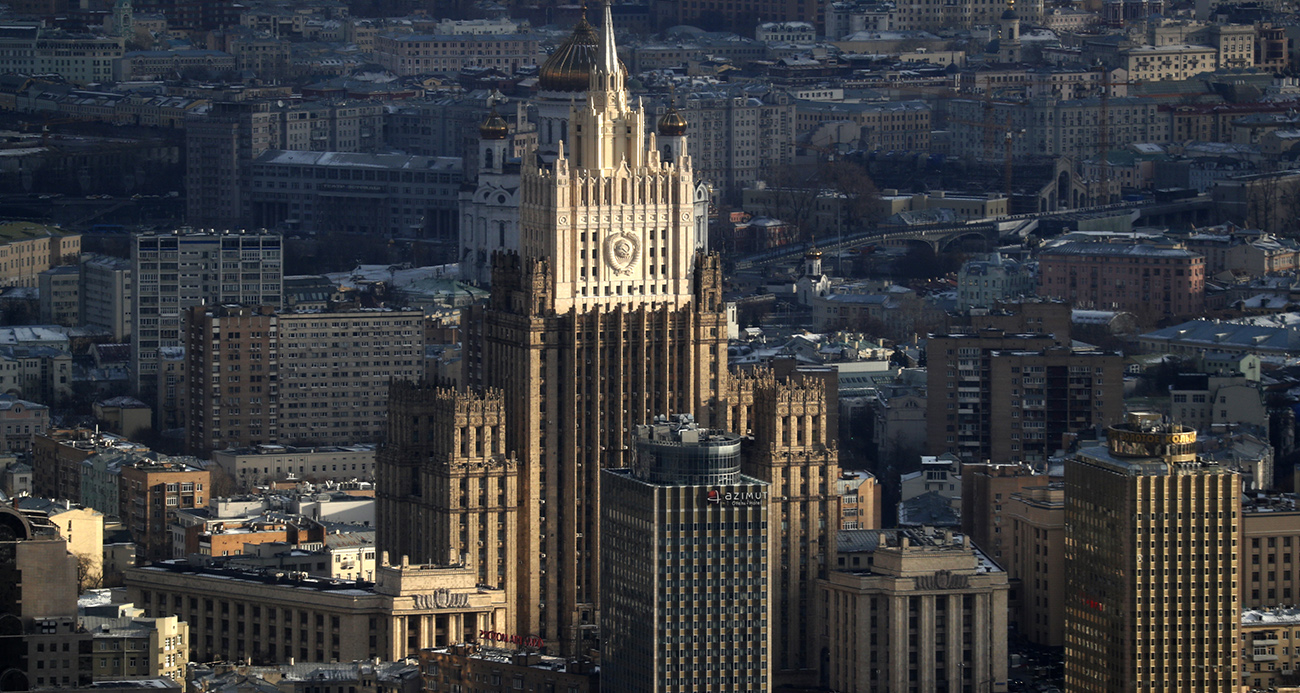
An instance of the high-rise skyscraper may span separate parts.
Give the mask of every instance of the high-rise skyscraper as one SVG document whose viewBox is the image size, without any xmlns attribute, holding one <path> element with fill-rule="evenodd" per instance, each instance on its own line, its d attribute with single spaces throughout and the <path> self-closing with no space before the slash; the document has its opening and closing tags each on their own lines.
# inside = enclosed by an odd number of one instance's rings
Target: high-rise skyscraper
<svg viewBox="0 0 1300 693">
<path fill-rule="evenodd" d="M 741 474 L 741 436 L 698 427 L 685 416 L 638 427 L 632 468 L 603 471 L 601 511 L 602 687 L 627 693 L 769 690 L 768 503 L 768 484 Z"/>
<path fill-rule="evenodd" d="M 489 556 L 517 556 L 502 576 L 514 586 L 511 617 L 520 636 L 537 637 L 562 654 L 584 654 L 596 647 L 600 619 L 600 470 L 629 466 L 634 429 L 667 412 L 690 413 L 702 426 L 755 437 L 743 456 L 742 473 L 771 484 L 769 552 L 773 557 L 772 678 L 816 680 L 817 581 L 833 566 L 839 510 L 835 484 L 839 474 L 834 432 L 833 379 L 767 372 L 736 378 L 726 370 L 727 319 L 718 257 L 701 253 L 697 222 L 708 191 L 696 184 L 681 114 L 669 110 L 651 129 L 645 112 L 624 89 L 625 72 L 615 52 L 609 6 L 605 5 L 600 35 L 584 23 L 541 70 L 541 91 L 569 95 L 562 115 L 553 99 L 538 110 L 539 144 L 525 152 L 520 166 L 518 247 L 491 254 L 491 296 L 485 305 L 472 307 L 464 314 L 464 405 L 479 397 L 499 398 L 505 434 L 501 457 L 516 461 L 518 521 L 487 518 L 462 525 L 469 533 L 441 533 L 430 541 L 404 535 L 411 521 L 425 522 L 441 513 L 444 495 L 419 495 L 417 480 L 443 464 L 477 464 L 482 454 L 413 440 L 410 435 L 456 408 L 437 405 L 428 393 L 392 404 L 390 438 L 377 458 L 378 544 L 393 555 L 410 555 L 412 561 L 440 561 L 477 532 Z M 479 155 L 498 161 L 499 140 L 487 140 Z M 488 122 L 483 135 L 499 135 L 501 124 Z"/>
<path fill-rule="evenodd" d="M 1210 693 L 1236 691 L 1240 620 L 1238 582 L 1240 479 L 1237 472 L 1197 457 L 1195 430 L 1163 422 L 1157 414 L 1129 413 L 1126 423 L 1109 427 L 1106 446 L 1086 448 L 1065 463 L 1066 535 L 1065 681 L 1067 693 L 1162 690 Z"/>
<path fill-rule="evenodd" d="M 508 413 L 506 447 L 519 456 L 522 504 L 517 547 L 520 575 L 515 617 L 520 631 L 558 645 L 567 655 L 595 647 L 599 567 L 599 477 L 602 467 L 624 468 L 632 428 L 664 412 L 690 412 L 710 427 L 721 414 L 721 393 L 726 384 L 726 322 L 718 258 L 696 255 L 694 241 L 694 185 L 690 156 L 678 154 L 666 161 L 639 105 L 630 100 L 624 85 L 625 71 L 615 51 L 610 10 L 606 4 L 599 49 L 565 66 L 566 75 L 588 79 L 587 98 L 571 108 L 566 132 L 551 163 L 527 151 L 521 167 L 519 253 L 495 255 L 492 270 L 492 295 L 487 305 L 470 310 L 464 319 L 466 384 L 502 389 Z"/>
</svg>

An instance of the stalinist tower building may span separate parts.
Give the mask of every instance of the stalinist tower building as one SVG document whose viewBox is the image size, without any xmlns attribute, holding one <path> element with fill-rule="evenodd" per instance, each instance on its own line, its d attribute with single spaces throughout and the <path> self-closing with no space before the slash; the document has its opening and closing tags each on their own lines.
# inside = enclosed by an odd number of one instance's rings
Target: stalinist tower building
<svg viewBox="0 0 1300 693">
<path fill-rule="evenodd" d="M 626 466 L 633 428 L 666 413 L 692 413 L 707 427 L 725 413 L 718 394 L 726 389 L 726 320 L 717 259 L 696 252 L 697 189 L 685 143 L 685 123 L 674 113 L 656 125 L 625 90 L 626 71 L 616 54 L 608 5 L 599 36 L 583 21 L 572 42 L 542 69 L 549 88 L 586 86 L 585 98 L 570 98 L 560 122 L 548 109 L 541 131 L 554 152 L 527 151 L 520 165 L 518 247 L 491 255 L 491 300 L 464 315 L 465 392 L 405 390 L 391 404 L 389 445 L 380 453 L 380 544 L 386 551 L 420 561 L 466 555 L 490 584 L 510 583 L 515 632 L 543 638 L 554 652 L 581 653 L 596 649 L 599 574 L 599 481 L 602 468 Z M 497 401 L 504 410 L 504 446 L 496 438 L 479 411 Z M 440 411 L 466 412 L 463 424 L 437 426 L 447 434 L 423 435 Z M 482 155 L 499 165 L 500 133 L 486 124 Z"/>
<path fill-rule="evenodd" d="M 600 484 L 602 469 L 630 467 L 633 430 L 661 415 L 692 414 L 700 425 L 752 436 L 744 472 L 771 484 L 772 583 L 774 674 L 815 674 L 818 646 L 814 584 L 834 562 L 838 468 L 827 401 L 835 398 L 818 381 L 774 378 L 771 373 L 735 379 L 727 371 L 727 322 L 718 257 L 700 252 L 697 219 L 707 207 L 707 188 L 696 184 L 686 144 L 686 123 L 672 110 L 654 124 L 625 88 L 626 71 L 616 55 L 609 5 L 605 4 L 599 34 L 584 22 L 541 71 L 544 89 L 572 92 L 562 119 L 550 102 L 539 125 L 539 145 L 520 162 L 518 246 L 491 254 L 491 298 L 463 315 L 464 375 L 460 391 L 431 386 L 395 387 L 390 407 L 388 444 L 378 454 L 378 544 L 396 560 L 443 561 L 454 555 L 475 564 L 485 583 L 507 588 L 515 634 L 542 638 L 552 653 L 585 654 L 597 651 L 600 598 Z M 483 148 L 500 147 L 500 123 L 485 123 Z"/>
</svg>

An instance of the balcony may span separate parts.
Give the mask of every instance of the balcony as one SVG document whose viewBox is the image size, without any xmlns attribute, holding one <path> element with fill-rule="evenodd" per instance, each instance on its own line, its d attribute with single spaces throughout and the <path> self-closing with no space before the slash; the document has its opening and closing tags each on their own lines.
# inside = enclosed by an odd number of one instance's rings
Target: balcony
<svg viewBox="0 0 1300 693">
<path fill-rule="evenodd" d="M 1251 656 L 1251 662 L 1270 662 L 1278 660 L 1278 655 L 1274 654 L 1260 653 L 1256 653 Z"/>
</svg>

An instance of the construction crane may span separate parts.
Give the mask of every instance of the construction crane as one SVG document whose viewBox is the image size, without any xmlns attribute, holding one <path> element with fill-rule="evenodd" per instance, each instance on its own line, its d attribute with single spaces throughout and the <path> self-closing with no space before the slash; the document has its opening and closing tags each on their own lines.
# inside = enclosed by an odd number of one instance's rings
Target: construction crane
<svg viewBox="0 0 1300 693">
<path fill-rule="evenodd" d="M 1013 151 L 1014 137 L 1026 133 L 1025 129 L 1013 130 L 1010 115 L 1006 117 L 1004 136 L 1004 189 L 1007 200 L 1007 212 L 1011 214 L 1012 195 Z"/>
</svg>

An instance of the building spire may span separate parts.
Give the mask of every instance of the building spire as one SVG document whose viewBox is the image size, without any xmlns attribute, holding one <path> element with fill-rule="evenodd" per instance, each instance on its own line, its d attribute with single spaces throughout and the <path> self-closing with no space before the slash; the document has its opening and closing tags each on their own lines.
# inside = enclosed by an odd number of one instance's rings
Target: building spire
<svg viewBox="0 0 1300 693">
<path fill-rule="evenodd" d="M 610 0 L 602 0 L 602 23 L 600 37 L 600 54 L 595 66 L 597 70 L 607 75 L 617 74 L 621 68 L 616 49 Z"/>
</svg>

